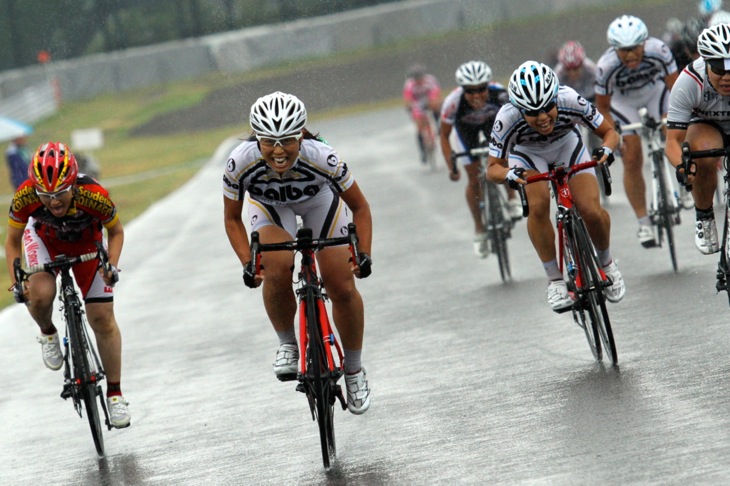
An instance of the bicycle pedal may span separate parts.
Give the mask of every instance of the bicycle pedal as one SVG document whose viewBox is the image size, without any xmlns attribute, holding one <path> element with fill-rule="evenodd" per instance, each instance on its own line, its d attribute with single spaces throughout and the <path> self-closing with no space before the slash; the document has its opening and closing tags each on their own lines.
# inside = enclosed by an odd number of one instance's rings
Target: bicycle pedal
<svg viewBox="0 0 730 486">
<path fill-rule="evenodd" d="M 293 381 L 297 379 L 297 374 L 291 373 L 287 373 L 289 374 L 280 374 L 276 375 L 279 381 L 285 382 L 289 381 Z"/>
</svg>

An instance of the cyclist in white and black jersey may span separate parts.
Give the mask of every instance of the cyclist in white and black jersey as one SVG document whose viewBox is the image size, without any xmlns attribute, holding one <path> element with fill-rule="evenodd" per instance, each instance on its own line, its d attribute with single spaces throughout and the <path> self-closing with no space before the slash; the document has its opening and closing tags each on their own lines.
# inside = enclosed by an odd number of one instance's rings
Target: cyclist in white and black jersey
<svg viewBox="0 0 730 486">
<path fill-rule="evenodd" d="M 596 95 L 596 104 L 599 110 L 610 122 L 619 125 L 640 122 L 639 109 L 646 107 L 650 116 L 657 120 L 666 115 L 669 93 L 677 77 L 677 67 L 670 50 L 660 39 L 649 37 L 647 27 L 642 20 L 634 16 L 624 15 L 614 20 L 608 28 L 607 37 L 610 47 L 597 62 Z M 624 185 L 627 197 L 639 222 L 638 239 L 645 248 L 656 247 L 656 241 L 647 209 L 646 188 L 642 171 L 643 155 L 640 135 L 635 131 L 628 131 L 622 134 L 624 143 L 621 150 L 624 167 Z"/>
<path fill-rule="evenodd" d="M 685 141 L 689 142 L 691 150 L 705 150 L 725 147 L 730 144 L 730 24 L 721 24 L 704 30 L 699 36 L 697 46 L 701 57 L 685 68 L 672 89 L 667 119 L 666 156 L 677 169 L 679 181 L 683 182 L 684 172 L 681 168 L 681 144 Z M 702 254 L 711 254 L 719 251 L 718 238 L 713 209 L 713 200 L 717 182 L 718 158 L 695 160 L 696 174 L 687 174 L 688 183 L 692 185 L 692 195 L 695 201 L 696 221 L 695 243 Z"/>
<path fill-rule="evenodd" d="M 474 222 L 475 234 L 473 242 L 475 254 L 481 258 L 486 258 L 489 253 L 487 245 L 487 231 L 482 221 L 479 204 L 482 199 L 479 177 L 480 171 L 480 159 L 463 156 L 452 162 L 451 153 L 460 153 L 480 146 L 479 137 L 481 132 L 487 141 L 494 119 L 501 106 L 509 100 L 504 87 L 500 84 L 492 81 L 492 70 L 486 63 L 479 61 L 469 61 L 458 68 L 455 74 L 458 87 L 447 96 L 442 106 L 440 129 L 440 144 L 443 156 L 449 169 L 449 177 L 454 181 L 460 180 L 459 164 L 463 165 L 468 178 L 466 189 L 467 204 Z M 513 191 L 508 192 L 508 206 L 511 217 L 516 220 L 521 218 L 521 205 Z"/>
<path fill-rule="evenodd" d="M 357 228 L 361 252 L 352 264 L 348 246 L 327 247 L 316 252 L 316 258 L 328 296 L 332 303 L 333 318 L 343 345 L 348 410 L 356 414 L 364 413 L 370 405 L 370 393 L 365 371 L 361 363 L 364 323 L 363 300 L 355 285 L 354 276 L 365 279 L 371 272 L 372 219 L 369 205 L 350 171 L 334 149 L 306 130 L 306 110 L 303 103 L 293 95 L 276 92 L 258 99 L 251 108 L 249 119 L 254 135 L 231 151 L 223 177 L 224 219 L 227 236 L 243 267 L 243 280 L 248 287 L 258 287 L 263 281 L 263 296 L 265 308 L 279 339 L 279 347 L 274 365 L 274 373 L 281 379 L 296 376 L 298 368 L 298 352 L 294 323 L 297 306 L 292 286 L 293 252 L 268 252 L 262 255 L 263 278 L 254 274 L 247 231 L 242 219 L 245 196 L 248 195 L 248 219 L 251 231 L 258 231 L 262 244 L 277 243 L 292 240 L 297 231 L 297 217 L 301 218 L 304 227 L 312 229 L 315 238 L 330 238 L 344 235 L 351 216 Z"/>
<path fill-rule="evenodd" d="M 525 176 L 548 171 L 555 164 L 572 165 L 590 160 L 591 156 L 584 145 L 576 124 L 583 123 L 602 140 L 602 147 L 594 152 L 599 161 L 606 162 L 618 145 L 619 136 L 609 123 L 594 106 L 570 87 L 560 85 L 554 73 L 547 65 L 533 61 L 526 61 L 511 76 L 508 89 L 511 104 L 504 105 L 497 115 L 490 138 L 490 152 L 487 178 L 496 183 L 523 184 Z M 526 185 L 529 207 L 527 223 L 528 233 L 546 272 L 549 281 L 547 290 L 548 302 L 553 310 L 558 311 L 571 307 L 574 302 L 569 294 L 557 261 L 554 231 L 550 214 L 550 191 L 548 181 Z M 610 302 L 620 302 L 625 292 L 623 279 L 610 251 L 610 216 L 600 205 L 599 186 L 593 169 L 579 172 L 572 177 L 570 185 L 576 206 L 584 220 L 596 248 L 603 268 L 614 284 L 603 291 Z"/>
</svg>

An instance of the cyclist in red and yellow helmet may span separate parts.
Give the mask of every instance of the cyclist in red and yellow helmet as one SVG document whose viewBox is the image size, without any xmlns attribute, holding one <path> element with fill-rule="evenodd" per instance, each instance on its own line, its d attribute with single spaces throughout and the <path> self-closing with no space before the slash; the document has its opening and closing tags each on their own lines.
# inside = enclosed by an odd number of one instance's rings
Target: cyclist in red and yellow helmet
<svg viewBox="0 0 730 486">
<path fill-rule="evenodd" d="M 96 251 L 96 242 L 103 242 L 103 230 L 106 229 L 107 245 L 111 271 L 98 270 L 98 260 L 93 260 L 75 265 L 73 273 L 85 302 L 86 317 L 95 335 L 107 379 L 107 405 L 111 424 L 118 429 L 130 425 L 130 414 L 120 388 L 121 368 L 121 335 L 114 315 L 113 302 L 113 286 L 118 279 L 117 267 L 123 245 L 124 233 L 116 208 L 105 188 L 92 178 L 80 173 L 76 159 L 69 147 L 61 142 L 48 142 L 41 145 L 33 156 L 28 168 L 28 179 L 19 186 L 13 198 L 9 216 L 9 224 L 5 247 L 7 264 L 11 280 L 15 285 L 13 262 L 24 253 L 26 265 L 31 266 L 50 262 L 59 254 L 74 256 Z M 43 361 L 50 370 L 59 370 L 64 363 L 57 330 L 52 321 L 53 306 L 56 293 L 56 276 L 50 273 L 37 273 L 30 276 L 25 289 L 16 289 L 13 284 L 15 301 L 25 304 L 41 331 L 38 341 L 42 346 Z"/>
</svg>

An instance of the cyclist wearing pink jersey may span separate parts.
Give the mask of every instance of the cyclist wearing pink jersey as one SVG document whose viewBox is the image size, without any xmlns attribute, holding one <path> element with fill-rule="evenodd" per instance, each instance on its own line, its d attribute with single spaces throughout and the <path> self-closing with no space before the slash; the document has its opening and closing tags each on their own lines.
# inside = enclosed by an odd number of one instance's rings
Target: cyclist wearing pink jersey
<svg viewBox="0 0 730 486">
<path fill-rule="evenodd" d="M 594 152 L 594 157 L 605 163 L 618 145 L 619 138 L 612 126 L 593 105 L 568 86 L 560 86 L 557 78 L 550 67 L 534 61 L 526 61 L 513 72 L 508 87 L 510 104 L 504 105 L 497 115 L 490 138 L 487 178 L 496 183 L 507 183 L 512 186 L 526 183 L 523 177 L 548 171 L 555 163 L 571 166 L 591 159 L 576 127 L 577 122 L 586 125 L 602 139 L 602 147 Z M 547 299 L 554 312 L 571 308 L 574 302 L 569 293 L 557 260 L 553 225 L 550 214 L 550 188 L 548 182 L 540 182 L 525 186 L 529 204 L 528 233 L 548 277 Z M 610 253 L 610 215 L 600 206 L 599 189 L 594 169 L 577 172 L 570 180 L 570 188 L 577 208 L 586 224 L 604 271 L 612 281 L 612 285 L 603 291 L 610 302 L 619 302 L 625 294 L 625 285 L 617 264 Z"/>
<path fill-rule="evenodd" d="M 433 129 L 431 129 L 430 142 L 423 139 L 423 133 L 430 128 L 426 125 L 431 123 L 428 119 L 429 115 L 433 116 L 435 123 L 438 124 L 441 104 L 441 87 L 436 77 L 426 72 L 426 68 L 420 64 L 415 64 L 408 71 L 402 94 L 405 106 L 417 128 L 417 139 L 422 162 L 427 164 L 427 143 L 434 143 Z"/>
<path fill-rule="evenodd" d="M 9 226 L 5 245 L 6 261 L 11 280 L 15 284 L 13 261 L 23 253 L 28 266 L 50 263 L 58 254 L 75 256 L 96 251 L 96 243 L 103 240 L 103 229 L 106 229 L 109 261 L 112 265 L 110 273 L 100 269 L 98 259 L 73 265 L 73 275 L 84 299 L 86 316 L 97 340 L 99 352 L 107 378 L 107 407 L 112 427 L 123 428 L 130 424 L 130 413 L 120 388 L 122 338 L 114 315 L 113 286 L 118 280 L 117 264 L 122 251 L 124 232 L 115 207 L 106 190 L 95 180 L 79 172 L 77 162 L 69 147 L 62 143 L 49 142 L 39 146 L 28 167 L 28 179 L 21 184 L 14 195 L 9 215 Z M 52 321 L 53 308 L 56 292 L 56 274 L 42 272 L 31 275 L 24 290 L 14 289 L 16 302 L 27 304 L 29 313 L 40 329 L 38 341 L 41 345 L 44 364 L 51 370 L 59 370 L 64 364 L 57 330 Z"/>
<path fill-rule="evenodd" d="M 602 55 L 597 64 L 596 93 L 596 106 L 611 124 L 622 125 L 640 122 L 639 110 L 645 107 L 651 117 L 657 120 L 666 115 L 669 93 L 678 75 L 675 61 L 669 48 L 659 38 L 649 37 L 647 27 L 641 19 L 626 14 L 614 20 L 608 28 L 607 39 L 611 47 Z M 646 197 L 646 187 L 642 171 L 643 157 L 641 138 L 637 131 L 625 131 L 623 135 L 623 144 L 621 151 L 624 168 L 624 185 L 627 197 L 637 218 L 639 227 L 637 236 L 642 246 L 648 249 L 657 245 L 647 208 Z"/>
</svg>

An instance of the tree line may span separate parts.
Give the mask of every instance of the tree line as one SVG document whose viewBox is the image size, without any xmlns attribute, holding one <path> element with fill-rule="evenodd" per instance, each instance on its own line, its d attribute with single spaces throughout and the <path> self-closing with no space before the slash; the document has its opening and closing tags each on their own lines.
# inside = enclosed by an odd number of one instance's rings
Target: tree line
<svg viewBox="0 0 730 486">
<path fill-rule="evenodd" d="M 42 62 L 65 59 L 217 33 L 249 27 L 329 14 L 397 0 L 0 0 L 0 70 L 18 68 Z"/>
</svg>

